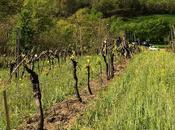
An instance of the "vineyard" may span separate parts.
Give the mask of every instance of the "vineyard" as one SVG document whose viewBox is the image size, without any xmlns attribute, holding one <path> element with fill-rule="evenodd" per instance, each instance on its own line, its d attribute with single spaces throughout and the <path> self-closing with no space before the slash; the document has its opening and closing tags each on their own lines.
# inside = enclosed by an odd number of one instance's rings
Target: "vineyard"
<svg viewBox="0 0 175 130">
<path fill-rule="evenodd" d="M 0 130 L 63 130 L 67 129 L 74 130 L 143 130 L 175 130 L 175 108 L 174 104 L 175 84 L 175 2 L 171 0 L 161 0 L 158 2 L 155 0 L 88 0 L 4 0 L 0 0 L 0 100 Z"/>
<path fill-rule="evenodd" d="M 76 58 L 68 57 L 65 59 L 60 59 L 59 63 L 56 58 L 53 60 L 53 64 L 49 65 L 49 61 L 44 60 L 36 63 L 35 72 L 39 74 L 40 86 L 42 97 L 42 106 L 45 112 L 44 111 L 45 118 L 44 125 L 46 129 L 92 129 L 90 128 L 97 129 L 130 129 L 128 128 L 137 129 L 174 129 L 173 108 L 174 110 L 173 102 L 174 96 L 174 77 L 175 71 L 173 70 L 175 65 L 174 60 L 173 61 L 175 54 L 171 52 L 167 52 L 165 49 L 157 52 L 152 52 L 142 48 L 142 53 L 133 55 L 131 60 L 125 58 L 119 55 L 115 52 L 115 58 L 114 62 L 115 66 L 115 78 L 108 78 L 108 74 L 105 73 L 105 63 L 102 55 L 82 56 Z M 23 74 L 23 77 L 16 79 L 14 74 L 10 83 L 5 80 L 9 78 L 8 69 L 1 69 L 1 85 L 2 87 L 1 92 L 5 90 L 8 92 L 8 102 L 10 110 L 10 123 L 11 127 L 19 129 L 37 129 L 37 122 L 39 122 L 39 115 L 35 113 L 37 110 L 32 93 L 31 83 L 29 79 L 29 74 Z M 74 77 L 72 74 L 74 67 L 72 60 L 78 62 L 77 72 L 78 84 L 80 91 L 76 99 L 73 95 L 76 94 L 74 88 Z M 0 106 L 1 114 L 1 129 L 5 129 L 6 124 L 4 108 Z M 21 69 L 19 75 L 22 75 L 23 71 Z M 1 102 L 1 106 L 3 106 L 3 102 Z M 81 112 L 83 115 L 79 116 Z"/>
<path fill-rule="evenodd" d="M 97 91 L 96 89 L 91 89 L 91 87 L 95 87 L 102 88 L 106 86 L 106 82 L 113 78 L 116 71 L 115 65 L 124 63 L 127 57 L 131 57 L 131 52 L 126 51 L 125 57 L 119 55 L 121 50 L 117 50 L 115 46 L 108 41 L 104 41 L 101 54 L 97 55 L 89 56 L 76 56 L 73 51 L 72 56 L 66 56 L 61 58 L 51 51 L 45 51 L 38 55 L 37 54 L 31 55 L 25 55 L 23 54 L 19 57 L 23 58 L 21 60 L 17 58 L 15 64 L 11 61 L 9 65 L 9 69 L 6 68 L 1 70 L 1 91 L 3 94 L 4 104 L 0 104 L 5 108 L 1 107 L 2 115 L 2 121 L 1 119 L 2 128 L 4 129 L 7 122 L 7 128 L 10 129 L 10 127 L 17 127 L 25 119 L 36 113 L 37 110 L 39 113 L 37 120 L 38 124 L 38 129 L 43 129 L 44 125 L 44 114 L 43 110 L 49 109 L 53 105 L 58 102 L 64 101 L 67 98 L 74 94 L 75 94 L 79 102 L 83 102 L 79 89 L 86 89 L 82 87 L 87 87 L 89 95 L 94 95 L 92 90 Z M 133 54 L 140 50 L 138 47 L 131 46 L 130 49 L 133 48 Z M 35 104 L 31 95 L 32 89 L 31 85 L 32 83 L 34 96 L 36 104 Z M 96 85 L 91 86 L 93 81 Z M 8 63 L 5 56 L 4 61 Z M 125 46 L 125 41 L 121 44 Z M 9 108 L 12 113 L 14 114 L 9 113 Z M 30 122 L 34 121 L 27 121 L 31 126 Z M 37 127 L 33 127 L 34 130 Z M 45 56 L 42 58 L 40 57 Z"/>
<path fill-rule="evenodd" d="M 73 94 L 73 86 L 72 88 L 73 82 L 72 71 L 71 66 L 71 62 L 65 62 L 59 65 L 60 64 L 53 65 L 51 70 L 50 71 L 49 65 L 46 60 L 46 67 L 41 71 L 43 72 L 39 72 L 40 76 L 41 86 L 43 98 L 43 107 L 46 108 L 50 107 L 52 105 L 56 102 L 64 100 L 64 99 L 72 94 Z M 12 106 L 11 110 L 15 112 L 11 117 L 12 121 L 12 125 L 15 126 L 25 117 L 35 113 L 36 112 L 35 107 L 33 100 L 33 96 L 31 96 L 32 89 L 30 86 L 30 81 L 27 76 L 25 78 L 17 80 L 13 80 L 13 82 L 6 88 L 10 89 L 8 90 L 9 94 L 9 102 L 10 106 Z M 82 86 L 86 84 L 86 66 L 82 66 L 86 64 L 86 57 L 81 57 L 83 58 L 79 58 L 79 64 L 82 64 L 79 69 L 79 74 L 78 74 L 80 82 L 79 84 Z M 98 77 L 98 65 L 96 62 L 96 58 L 97 60 L 98 56 L 92 56 L 94 57 L 90 57 L 92 67 L 94 68 L 93 71 L 92 76 L 93 78 Z M 8 79 L 8 70 L 2 70 L 1 73 L 1 77 L 5 78 L 3 80 Z M 1 124 L 5 124 L 5 120 L 1 120 Z M 3 102 L 1 102 L 1 106 L 2 106 L 3 106 Z M 3 108 L 1 107 L 1 111 Z"/>
</svg>

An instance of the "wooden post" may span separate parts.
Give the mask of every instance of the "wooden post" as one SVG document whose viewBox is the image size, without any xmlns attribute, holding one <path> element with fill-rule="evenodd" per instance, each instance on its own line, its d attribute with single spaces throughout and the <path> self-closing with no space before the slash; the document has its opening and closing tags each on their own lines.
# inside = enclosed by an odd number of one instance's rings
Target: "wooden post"
<svg viewBox="0 0 175 130">
<path fill-rule="evenodd" d="M 173 32 L 173 40 L 175 37 L 175 26 L 174 25 L 172 26 Z"/>
<path fill-rule="evenodd" d="M 35 56 L 33 54 L 31 61 L 31 66 L 30 67 L 33 72 L 35 68 Z"/>
<path fill-rule="evenodd" d="M 76 59 L 71 58 L 71 59 L 73 66 L 73 75 L 75 82 L 74 86 L 75 94 L 79 101 L 82 102 L 82 100 L 79 93 L 78 87 L 78 83 L 77 70 L 77 66 L 78 62 L 76 61 L 74 60 Z"/>
<path fill-rule="evenodd" d="M 123 46 L 126 47 L 126 33 L 124 33 L 123 40 Z"/>
<path fill-rule="evenodd" d="M 40 59 L 37 59 L 38 65 L 38 70 L 40 73 Z"/>
<path fill-rule="evenodd" d="M 111 78 L 114 78 L 115 67 L 114 66 L 114 56 L 113 51 L 110 56 L 111 60 Z"/>
<path fill-rule="evenodd" d="M 131 52 L 130 52 L 128 44 L 126 42 L 126 33 L 125 31 L 123 38 L 123 48 L 126 54 L 126 58 L 131 58 Z"/>
<path fill-rule="evenodd" d="M 38 108 L 39 115 L 39 119 L 38 126 L 37 130 L 44 130 L 44 117 L 42 105 L 41 99 L 42 97 L 40 87 L 39 79 L 37 74 L 32 70 L 27 67 L 27 65 L 25 65 L 26 70 L 30 75 L 30 79 L 32 83 L 33 87 L 34 96 L 37 108 Z"/>
<path fill-rule="evenodd" d="M 103 72 L 102 71 L 102 65 L 100 61 L 99 64 L 99 74 L 100 86 L 104 85 L 103 84 L 103 80 L 102 75 Z"/>
<path fill-rule="evenodd" d="M 109 65 L 107 64 L 109 64 L 107 60 L 108 51 L 107 50 L 107 43 L 104 43 L 102 47 L 102 52 L 101 52 L 105 63 L 106 69 L 106 76 L 107 80 L 110 80 L 109 73 Z M 107 42 L 107 41 L 106 40 L 106 42 Z"/>
<path fill-rule="evenodd" d="M 10 69 L 10 73 L 9 74 L 10 78 L 12 78 L 11 75 L 12 77 L 11 73 L 13 72 L 13 70 L 17 64 L 15 62 L 11 62 L 9 65 Z"/>
<path fill-rule="evenodd" d="M 16 35 L 16 51 L 15 55 L 16 59 L 16 65 L 18 65 L 20 61 L 20 36 L 21 38 L 20 30 L 17 30 Z M 19 67 L 16 72 L 16 78 L 19 78 Z"/>
<path fill-rule="evenodd" d="M 108 58 L 107 57 L 108 61 L 107 60 L 108 64 L 108 80 L 112 79 L 111 78 L 111 62 L 110 53 L 109 51 Z"/>
<path fill-rule="evenodd" d="M 5 112 L 6 120 L 6 130 L 10 130 L 10 122 L 9 109 L 8 105 L 7 101 L 8 103 L 7 98 L 7 94 L 6 90 L 3 91 L 4 105 Z"/>
</svg>

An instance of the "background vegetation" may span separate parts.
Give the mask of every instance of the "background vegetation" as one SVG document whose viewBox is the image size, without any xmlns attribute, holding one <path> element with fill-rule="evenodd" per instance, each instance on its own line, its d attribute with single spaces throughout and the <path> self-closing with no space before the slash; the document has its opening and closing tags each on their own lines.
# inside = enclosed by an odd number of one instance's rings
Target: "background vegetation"
<svg viewBox="0 0 175 130">
<path fill-rule="evenodd" d="M 67 47 L 74 49 L 83 49 L 82 46 L 84 46 L 88 52 L 94 52 L 94 47 L 98 45 L 101 41 L 102 42 L 107 33 L 107 23 L 110 25 L 109 28 L 114 38 L 118 35 L 120 31 L 128 31 L 128 33 L 135 33 L 137 38 L 143 41 L 147 39 L 157 42 L 163 42 L 168 39 L 167 36 L 169 33 L 169 26 L 174 23 L 174 17 L 172 16 L 175 12 L 175 0 L 107 0 L 0 0 L 0 35 L 0 45 L 1 53 L 7 52 L 7 50 L 12 50 L 9 52 L 14 52 L 14 46 L 17 36 L 16 32 L 21 32 L 20 40 L 21 42 L 21 50 L 28 52 L 32 48 L 37 51 L 44 50 L 49 47 L 50 49 L 55 48 L 62 50 L 67 49 Z M 152 15 L 148 16 L 144 17 L 146 15 Z M 138 17 L 142 15 L 144 16 Z"/>
</svg>

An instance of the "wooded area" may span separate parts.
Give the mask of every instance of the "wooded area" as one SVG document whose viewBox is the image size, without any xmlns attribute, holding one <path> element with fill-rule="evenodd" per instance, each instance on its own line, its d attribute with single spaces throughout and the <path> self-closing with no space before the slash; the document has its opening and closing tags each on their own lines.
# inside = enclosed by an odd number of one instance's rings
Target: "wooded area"
<svg viewBox="0 0 175 130">
<path fill-rule="evenodd" d="M 174 22 L 174 17 L 170 20 L 165 17 L 158 16 L 151 18 L 146 19 L 141 23 L 137 26 L 137 20 L 132 22 L 132 18 L 142 15 L 169 14 L 175 14 L 175 1 L 171 0 L 161 0 L 157 1 L 153 0 L 0 0 L 0 43 L 1 54 L 6 52 L 13 53 L 15 50 L 15 45 L 17 40 L 19 40 L 21 46 L 20 48 L 23 53 L 26 53 L 30 51 L 42 51 L 48 49 L 56 49 L 64 51 L 75 50 L 85 52 L 83 53 L 89 52 L 93 53 L 97 50 L 96 46 L 100 44 L 106 35 L 107 29 L 112 34 L 114 39 L 121 31 L 128 31 L 128 33 L 135 33 L 136 37 L 141 40 L 164 41 L 170 31 L 169 27 L 173 19 Z M 125 26 L 129 22 L 131 26 Z M 108 24 L 110 25 L 109 27 L 105 26 Z"/>
</svg>

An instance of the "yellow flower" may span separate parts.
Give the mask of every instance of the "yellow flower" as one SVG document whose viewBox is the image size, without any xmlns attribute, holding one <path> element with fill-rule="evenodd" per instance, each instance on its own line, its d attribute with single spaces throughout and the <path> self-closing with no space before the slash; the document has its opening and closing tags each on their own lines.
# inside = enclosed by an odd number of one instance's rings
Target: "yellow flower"
<svg viewBox="0 0 175 130">
<path fill-rule="evenodd" d="M 87 56 L 87 63 L 89 66 L 90 62 L 90 56 Z"/>
</svg>

